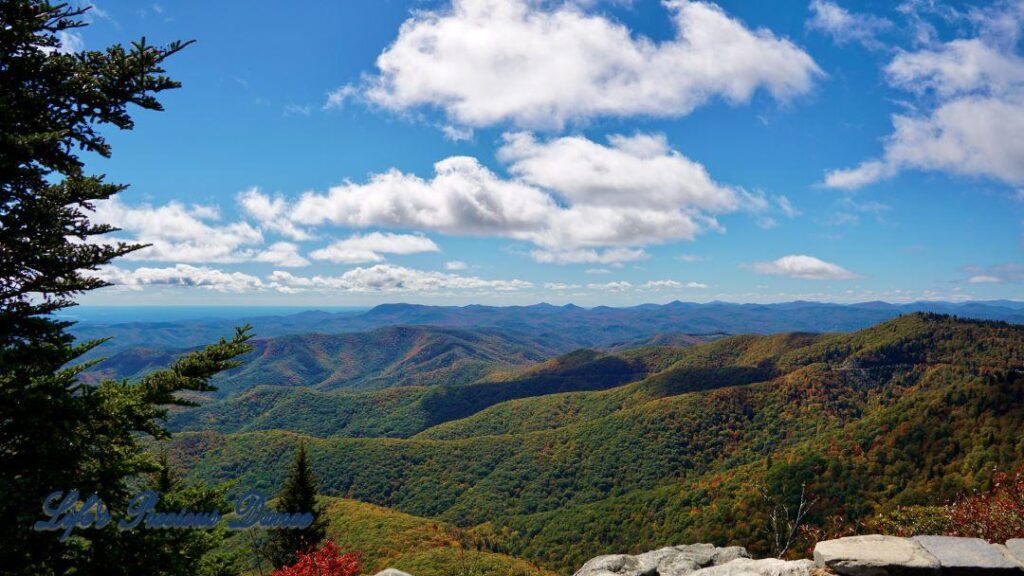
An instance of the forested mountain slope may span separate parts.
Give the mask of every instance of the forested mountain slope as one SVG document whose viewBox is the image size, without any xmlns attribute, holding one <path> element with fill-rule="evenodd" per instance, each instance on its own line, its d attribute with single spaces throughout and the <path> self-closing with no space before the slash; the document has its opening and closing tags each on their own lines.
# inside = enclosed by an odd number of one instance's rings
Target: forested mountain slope
<svg viewBox="0 0 1024 576">
<path fill-rule="evenodd" d="M 651 365 L 659 367 L 649 377 L 632 385 L 615 388 L 599 394 L 583 393 L 569 393 L 551 397 L 536 397 L 502 403 L 463 419 L 436 426 L 420 434 L 419 438 L 452 439 L 485 435 L 510 434 L 562 427 L 576 422 L 608 415 L 626 407 L 638 405 L 657 398 L 706 389 L 738 385 L 767 380 L 779 372 L 774 366 L 773 355 L 816 341 L 821 336 L 808 334 L 784 334 L 771 336 L 748 335 L 724 338 L 710 344 L 683 349 L 638 349 L 630 352 L 651 357 L 658 355 L 667 361 Z M 671 355 L 664 350 L 675 350 Z"/>
<path fill-rule="evenodd" d="M 565 572 L 600 552 L 648 549 L 678 542 L 741 543 L 763 553 L 765 511 L 759 487 L 780 498 L 794 498 L 804 482 L 818 499 L 810 521 L 823 526 L 832 516 L 849 523 L 896 505 L 939 502 L 987 482 L 994 467 L 1014 468 L 1024 461 L 1024 327 L 914 313 L 853 334 L 738 337 L 695 347 L 653 376 L 611 390 L 542 396 L 493 406 L 466 420 L 453 421 L 409 439 L 359 438 L 306 438 L 324 491 L 470 527 L 494 549 L 508 551 Z M 239 479 L 247 486 L 270 490 L 279 483 L 291 452 L 302 436 L 287 431 L 233 434 L 202 432 L 177 434 L 171 443 L 174 457 L 195 479 Z"/>
<path fill-rule="evenodd" d="M 494 372 L 480 382 L 458 386 L 398 387 L 366 392 L 339 391 L 327 392 L 305 387 L 257 387 L 231 398 L 207 403 L 198 408 L 178 412 L 171 416 L 168 426 L 173 430 L 209 430 L 231 432 L 280 429 L 323 437 L 334 435 L 358 437 L 394 436 L 407 437 L 439 424 L 469 416 L 488 407 L 511 399 L 538 396 L 578 390 L 601 390 L 615 387 L 661 371 L 686 354 L 686 349 L 654 347 L 629 351 L 614 355 L 588 350 L 581 350 L 523 369 Z"/>
<path fill-rule="evenodd" d="M 390 567 L 420 576 L 452 576 L 453 568 L 467 575 L 536 576 L 555 576 L 526 561 L 501 554 L 478 550 L 478 541 L 474 535 L 443 522 L 414 516 L 365 503 L 340 498 L 322 497 L 319 503 L 323 508 L 327 527 L 327 537 L 334 541 L 342 551 L 360 551 L 364 573 L 373 574 Z M 251 549 L 251 535 L 247 532 L 234 532 L 223 549 L 234 554 L 234 561 L 253 574 L 260 574 L 255 562 L 256 556 Z"/>
<path fill-rule="evenodd" d="M 489 329 L 467 330 L 418 326 L 414 327 L 397 326 L 356 333 L 330 334 L 306 334 L 252 340 L 253 351 L 243 357 L 244 365 L 215 378 L 219 397 L 230 396 L 259 385 L 288 386 L 306 386 L 322 390 L 359 389 L 376 389 L 395 386 L 430 385 L 448 385 L 473 382 L 496 370 L 506 370 L 544 360 L 558 353 L 559 347 L 514 333 Z M 98 365 L 82 378 L 88 382 L 104 378 L 135 377 L 168 364 L 185 350 L 160 353 L 130 349 L 116 354 Z"/>
</svg>

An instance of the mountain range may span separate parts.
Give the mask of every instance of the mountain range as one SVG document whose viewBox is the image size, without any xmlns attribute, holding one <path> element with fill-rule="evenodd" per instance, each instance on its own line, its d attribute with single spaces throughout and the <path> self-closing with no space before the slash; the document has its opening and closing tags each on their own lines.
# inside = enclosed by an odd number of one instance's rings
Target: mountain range
<svg viewBox="0 0 1024 576">
<path fill-rule="evenodd" d="M 563 346 L 541 339 L 533 340 L 514 333 L 490 329 L 463 330 L 440 327 L 414 326 L 394 326 L 356 333 L 325 334 L 315 333 L 253 339 L 253 351 L 243 357 L 243 365 L 216 378 L 219 396 L 228 396 L 261 384 L 310 387 L 321 390 L 366 389 L 411 385 L 426 382 L 433 384 L 452 384 L 473 382 L 491 371 L 531 364 L 554 355 Z M 89 383 L 105 378 L 133 378 L 169 364 L 177 357 L 193 349 L 130 347 L 116 352 L 82 377 Z"/>
<path fill-rule="evenodd" d="M 401 362 L 417 345 L 334 378 L 333 362 L 301 361 L 314 366 L 308 385 L 240 386 L 193 409 L 172 414 L 170 424 L 177 432 L 166 445 L 173 462 L 197 482 L 229 481 L 268 492 L 275 491 L 299 442 L 307 445 L 324 493 L 443 523 L 489 553 L 519 558 L 540 569 L 566 573 L 603 551 L 633 552 L 686 542 L 741 544 L 758 553 L 769 551 L 767 496 L 792 504 L 806 489 L 816 503 L 807 520 L 814 526 L 854 525 L 901 506 L 938 504 L 991 482 L 994 469 L 1016 469 L 1024 463 L 1024 326 L 904 310 L 890 305 L 837 306 L 797 303 L 770 306 L 672 304 L 624 309 L 529 308 L 518 321 L 507 309 L 385 307 L 346 317 L 351 325 L 374 321 L 454 323 L 471 315 L 491 323 L 457 330 L 429 328 L 414 337 L 461 343 L 434 357 L 493 363 L 481 370 L 444 370 L 445 361 Z M 1023 312 L 1007 304 L 941 305 L 977 315 L 1014 318 Z M 551 342 L 588 342 L 590 347 L 566 353 L 534 339 L 563 319 L 567 324 Z M 787 322 L 816 330 L 721 336 L 735 328 L 760 333 Z M 861 323 L 875 316 L 887 316 L 875 325 L 850 332 L 819 333 Z M 293 351 L 273 343 L 262 350 Z"/>
<path fill-rule="evenodd" d="M 364 311 L 327 312 L 316 311 L 235 319 L 216 318 L 161 322 L 79 322 L 70 331 L 81 341 L 110 338 L 90 356 L 108 356 L 126 349 L 175 350 L 205 345 L 231 333 L 235 325 L 250 323 L 260 338 L 318 333 L 329 334 L 372 331 L 379 328 L 398 326 L 426 326 L 471 329 L 491 328 L 520 335 L 563 352 L 586 347 L 617 347 L 659 335 L 680 334 L 764 334 L 799 331 L 816 332 L 843 332 L 861 329 L 903 314 L 918 312 L 932 312 L 981 319 L 1024 323 L 1024 303 L 1011 301 L 967 302 L 962 303 L 924 302 L 901 304 L 874 302 L 847 305 L 811 302 L 793 302 L 776 304 L 690 303 L 675 301 L 663 305 L 651 304 L 620 308 L 538 305 L 501 307 L 476 305 L 462 306 L 432 306 L 409 304 L 386 304 Z"/>
</svg>

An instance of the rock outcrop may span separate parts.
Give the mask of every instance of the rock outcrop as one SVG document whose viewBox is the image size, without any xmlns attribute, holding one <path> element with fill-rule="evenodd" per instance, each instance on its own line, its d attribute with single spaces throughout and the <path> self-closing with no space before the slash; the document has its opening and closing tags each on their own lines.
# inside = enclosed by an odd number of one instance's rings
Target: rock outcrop
<svg viewBox="0 0 1024 576">
<path fill-rule="evenodd" d="M 743 547 L 716 547 L 710 544 L 698 544 L 667 547 L 637 555 L 607 555 L 594 558 L 582 566 L 573 576 L 824 576 L 829 575 L 852 576 L 1024 576 L 1024 539 L 1010 540 L 1003 544 L 992 544 L 981 539 L 938 536 L 921 536 L 906 538 L 878 535 L 864 535 L 819 542 L 815 547 L 813 560 L 752 559 Z"/>
<path fill-rule="evenodd" d="M 929 553 L 918 543 L 910 539 L 878 535 L 848 537 L 821 542 L 816 545 L 814 552 L 814 560 L 819 567 L 827 568 L 840 574 L 852 576 L 876 576 L 937 573 L 939 566 L 937 559 Z"/>
<path fill-rule="evenodd" d="M 723 564 L 701 569 L 691 573 L 691 576 L 807 576 L 814 573 L 815 565 L 813 561 L 805 560 L 788 561 L 776 559 L 763 559 L 755 560 L 747 558 L 741 558 Z"/>
<path fill-rule="evenodd" d="M 808 560 L 788 561 L 773 559 L 753 560 L 743 547 L 716 547 L 710 544 L 694 544 L 668 547 L 637 555 L 607 555 L 597 557 L 589 561 L 576 572 L 574 576 L 801 576 L 810 576 L 814 563 Z"/>
<path fill-rule="evenodd" d="M 842 538 L 817 543 L 814 553 L 816 565 L 843 576 L 968 575 L 977 576 L 1024 575 L 1024 540 L 1011 540 L 1004 545 L 992 544 L 981 539 L 940 536 L 921 536 L 906 538 L 875 535 Z"/>
<path fill-rule="evenodd" d="M 981 539 L 938 536 L 921 536 L 906 538 L 878 535 L 864 535 L 819 542 L 815 547 L 813 560 L 752 559 L 743 547 L 716 547 L 710 544 L 699 544 L 672 546 L 636 555 L 615 554 L 595 557 L 582 566 L 573 576 L 907 576 L 1024 576 L 1024 539 L 1009 540 L 1004 544 L 991 544 Z M 411 576 L 390 567 L 374 576 Z"/>
<path fill-rule="evenodd" d="M 960 538 L 944 536 L 918 536 L 913 539 L 938 560 L 943 574 L 1024 574 L 1016 560 L 1012 560 L 1000 549 L 984 540 L 975 538 Z"/>
</svg>

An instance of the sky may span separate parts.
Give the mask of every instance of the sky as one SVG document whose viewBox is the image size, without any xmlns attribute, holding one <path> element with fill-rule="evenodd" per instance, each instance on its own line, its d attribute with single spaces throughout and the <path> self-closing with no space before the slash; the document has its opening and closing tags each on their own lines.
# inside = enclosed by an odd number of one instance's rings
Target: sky
<svg viewBox="0 0 1024 576">
<path fill-rule="evenodd" d="M 82 297 L 91 305 L 190 305 L 361 306 L 383 302 L 620 305 L 677 300 L 734 302 L 1022 299 L 1024 233 L 1024 2 L 861 1 L 507 0 L 289 2 L 145 2 L 102 0 L 87 13 L 90 25 L 62 38 L 64 50 L 92 50 L 145 36 L 148 42 L 197 41 L 166 64 L 183 88 L 161 95 L 165 112 L 137 112 L 134 131 L 105 131 L 114 150 L 111 159 L 87 157 L 87 167 L 131 188 L 97 207 L 93 218 L 122 228 L 110 237 L 153 244 L 96 272 L 114 285 Z"/>
</svg>

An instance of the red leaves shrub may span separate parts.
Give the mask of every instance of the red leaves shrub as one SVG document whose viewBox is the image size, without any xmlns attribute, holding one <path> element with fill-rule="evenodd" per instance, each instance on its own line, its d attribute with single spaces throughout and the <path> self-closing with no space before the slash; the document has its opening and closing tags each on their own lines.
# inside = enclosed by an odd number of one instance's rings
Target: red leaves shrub
<svg viewBox="0 0 1024 576">
<path fill-rule="evenodd" d="M 996 472 L 991 490 L 965 495 L 947 506 L 921 506 L 900 508 L 868 523 L 868 530 L 899 536 L 911 536 L 925 534 L 937 534 L 964 537 L 974 537 L 1000 543 L 1012 538 L 1024 538 L 1024 468 L 1014 474 Z"/>
<path fill-rule="evenodd" d="M 361 570 L 361 559 L 359 553 L 353 553 L 341 554 L 340 550 L 333 541 L 327 540 L 320 548 L 309 553 L 300 553 L 297 561 L 294 565 L 280 568 L 273 572 L 272 576 L 358 576 Z"/>
<path fill-rule="evenodd" d="M 952 504 L 949 508 L 951 531 L 957 535 L 983 538 L 990 541 L 1003 542 L 1009 539 L 1024 537 L 1024 469 L 1013 475 L 1001 472 L 996 474 L 992 489 L 988 492 L 972 494 Z"/>
</svg>

